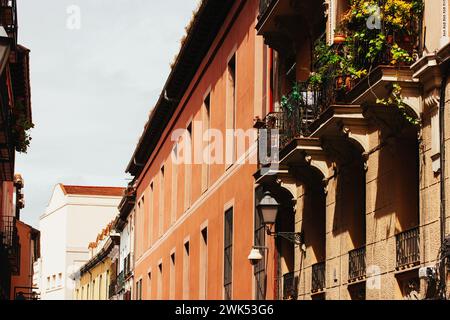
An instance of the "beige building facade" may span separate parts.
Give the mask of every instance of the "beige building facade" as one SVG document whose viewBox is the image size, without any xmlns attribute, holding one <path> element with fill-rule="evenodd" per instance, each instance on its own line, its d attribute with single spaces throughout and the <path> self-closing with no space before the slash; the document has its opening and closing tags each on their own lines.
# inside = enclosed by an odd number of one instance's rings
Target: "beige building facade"
<svg viewBox="0 0 450 320">
<path fill-rule="evenodd" d="M 445 238 L 450 232 L 448 151 L 450 135 L 450 86 L 448 78 L 450 49 L 448 24 L 448 1 L 396 1 L 411 13 L 404 26 L 409 32 L 400 31 L 389 18 L 389 6 L 394 1 L 382 1 L 381 15 L 376 9 L 365 8 L 362 1 L 328 0 L 322 6 L 322 2 L 276 1 L 262 1 L 256 30 L 274 52 L 273 91 L 274 101 L 267 116 L 256 127 L 279 133 L 279 157 L 270 160 L 271 170 L 264 161 L 255 175 L 257 185 L 270 192 L 280 205 L 276 231 L 301 233 L 302 242 L 295 244 L 277 237 L 279 298 L 314 299 L 423 299 L 444 297 L 447 268 L 445 264 Z M 314 83 L 311 75 L 323 75 L 323 69 L 317 66 L 326 56 L 335 54 L 348 59 L 366 73 L 358 75 L 341 64 L 338 73 L 333 73 L 331 85 L 324 78 Z M 364 48 L 364 41 L 374 33 L 370 27 L 379 24 L 383 42 L 381 55 L 368 62 L 371 48 Z M 368 11 L 366 35 L 362 35 L 352 28 L 367 22 L 353 17 L 350 9 Z M 361 64 L 353 50 L 360 47 L 367 55 Z M 327 51 L 318 52 L 319 39 L 327 43 Z M 397 53 L 398 48 L 410 57 L 403 60 Z M 428 276 L 423 275 L 424 267 L 430 267 Z M 290 81 L 301 84 L 291 88 Z"/>
</svg>

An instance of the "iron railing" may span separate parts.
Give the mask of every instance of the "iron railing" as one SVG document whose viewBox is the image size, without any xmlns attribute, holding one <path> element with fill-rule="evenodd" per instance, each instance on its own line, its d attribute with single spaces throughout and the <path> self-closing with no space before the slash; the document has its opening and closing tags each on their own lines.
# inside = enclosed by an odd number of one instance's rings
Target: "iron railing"
<svg viewBox="0 0 450 320">
<path fill-rule="evenodd" d="M 298 295 L 297 290 L 297 280 L 293 271 L 292 273 L 288 273 L 283 275 L 283 300 L 296 300 Z"/>
<path fill-rule="evenodd" d="M 12 216 L 4 216 L 0 221 L 0 245 L 4 248 L 7 253 L 7 257 L 9 262 L 9 266 L 12 274 L 18 274 L 20 270 L 20 244 L 17 227 L 16 226 L 16 218 Z"/>
<path fill-rule="evenodd" d="M 305 82 L 299 82 L 294 85 L 293 91 L 283 97 L 281 110 L 276 112 L 269 113 L 262 121 L 260 129 L 265 129 L 267 134 L 259 136 L 265 138 L 264 145 L 260 139 L 259 148 L 265 146 L 267 149 L 265 154 L 270 158 L 270 152 L 275 146 L 281 150 L 290 144 L 295 138 L 306 137 L 311 134 L 313 123 L 317 120 L 324 110 L 330 106 L 334 101 L 335 96 L 334 83 L 328 83 L 319 85 L 315 85 Z M 276 131 L 279 135 L 274 135 Z M 263 153 L 259 152 L 260 156 Z"/>
<path fill-rule="evenodd" d="M 14 296 L 15 300 L 40 300 L 41 297 L 39 292 L 39 288 L 33 287 L 15 287 L 14 290 Z"/>
<path fill-rule="evenodd" d="M 354 250 L 350 251 L 349 254 L 349 281 L 354 281 L 359 279 L 363 279 L 366 275 L 366 248 L 364 245 L 364 247 Z"/>
<path fill-rule="evenodd" d="M 133 255 L 130 253 L 125 257 L 124 262 L 124 277 L 127 278 L 132 274 L 134 266 L 133 263 Z"/>
<path fill-rule="evenodd" d="M 420 232 L 418 227 L 396 235 L 396 254 L 397 268 L 403 268 L 407 267 L 414 266 L 420 263 Z"/>
<path fill-rule="evenodd" d="M 12 216 L 3 216 L 0 222 L 0 229 L 1 243 L 2 243 L 4 247 L 10 248 L 14 246 L 17 236 L 16 218 Z"/>
<path fill-rule="evenodd" d="M 113 280 L 112 280 L 109 286 L 109 292 L 108 299 L 110 299 L 116 295 L 119 290 L 118 291 L 117 279 Z"/>
<path fill-rule="evenodd" d="M 118 293 L 122 291 L 124 289 L 125 285 L 125 278 L 123 270 L 122 273 L 121 271 L 117 277 L 117 288 L 116 293 Z"/>
<path fill-rule="evenodd" d="M 312 266 L 312 285 L 311 289 L 313 293 L 319 292 L 324 290 L 326 285 L 325 270 L 325 262 L 321 262 L 323 263 L 318 263 Z"/>
</svg>

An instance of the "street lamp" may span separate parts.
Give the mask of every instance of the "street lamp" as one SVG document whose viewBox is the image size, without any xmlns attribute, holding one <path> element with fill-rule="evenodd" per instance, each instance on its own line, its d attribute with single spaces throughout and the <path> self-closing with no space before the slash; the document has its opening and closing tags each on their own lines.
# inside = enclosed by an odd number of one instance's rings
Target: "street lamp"
<svg viewBox="0 0 450 320">
<path fill-rule="evenodd" d="M 280 204 L 274 199 L 268 190 L 260 202 L 257 206 L 257 209 L 262 217 L 263 223 L 266 227 L 267 232 L 268 236 L 281 237 L 297 245 L 301 245 L 304 244 L 303 233 L 297 232 L 271 232 L 272 227 L 276 222 L 277 217 Z"/>
</svg>

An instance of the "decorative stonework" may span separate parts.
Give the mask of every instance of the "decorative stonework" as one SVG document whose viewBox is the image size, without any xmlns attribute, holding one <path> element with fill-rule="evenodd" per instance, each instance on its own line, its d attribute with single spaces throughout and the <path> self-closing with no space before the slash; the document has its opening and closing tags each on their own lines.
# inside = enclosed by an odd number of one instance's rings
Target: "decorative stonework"
<svg viewBox="0 0 450 320">
<path fill-rule="evenodd" d="M 425 97 L 424 102 L 424 111 L 426 110 L 430 110 L 437 106 L 439 106 L 440 100 L 440 93 L 438 88 L 435 88 Z"/>
</svg>

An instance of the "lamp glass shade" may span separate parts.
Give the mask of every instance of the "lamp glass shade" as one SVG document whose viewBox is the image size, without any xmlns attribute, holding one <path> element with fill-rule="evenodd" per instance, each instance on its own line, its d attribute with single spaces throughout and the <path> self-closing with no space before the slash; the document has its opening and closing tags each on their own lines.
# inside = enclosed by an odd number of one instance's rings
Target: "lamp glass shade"
<svg viewBox="0 0 450 320">
<path fill-rule="evenodd" d="M 265 225 L 271 225 L 275 224 L 278 212 L 279 205 L 277 201 L 271 196 L 270 192 L 266 192 L 265 195 L 257 207 L 260 213 L 262 218 Z"/>
<path fill-rule="evenodd" d="M 259 261 L 263 259 L 263 257 L 259 249 L 252 249 L 248 257 L 248 260 Z"/>
<path fill-rule="evenodd" d="M 275 224 L 278 212 L 278 206 L 266 206 L 262 208 L 261 207 L 261 212 L 263 220 L 263 223 L 266 225 L 271 225 Z"/>
</svg>

